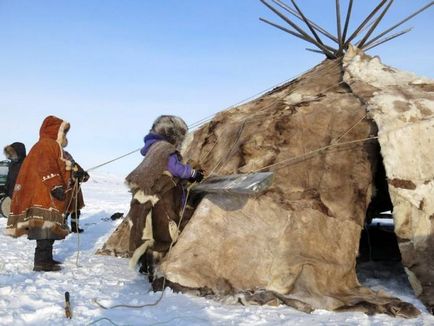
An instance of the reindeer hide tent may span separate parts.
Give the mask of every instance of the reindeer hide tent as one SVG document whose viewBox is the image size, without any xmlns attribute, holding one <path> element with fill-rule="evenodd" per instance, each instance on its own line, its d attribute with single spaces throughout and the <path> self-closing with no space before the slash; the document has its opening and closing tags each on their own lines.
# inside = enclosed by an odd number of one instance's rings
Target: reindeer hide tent
<svg viewBox="0 0 434 326">
<path fill-rule="evenodd" d="M 211 194 L 204 197 L 175 244 L 158 267 L 158 274 L 165 277 L 171 285 L 184 290 L 235 298 L 241 302 L 284 303 L 304 311 L 315 309 L 342 310 L 360 310 L 368 313 L 383 312 L 394 316 L 413 317 L 420 313 L 415 307 L 385 293 L 373 291 L 360 285 L 355 270 L 361 232 L 364 225 L 367 208 L 371 200 L 376 162 L 383 157 L 392 202 L 395 227 L 404 266 L 415 293 L 432 312 L 434 305 L 434 82 L 384 65 L 375 57 L 371 57 L 343 40 L 336 52 L 325 51 L 329 58 L 297 79 L 280 86 L 252 101 L 218 114 L 194 133 L 184 155 L 208 174 L 225 175 L 263 171 L 274 171 L 274 182 L 270 189 L 257 197 Z M 128 215 L 98 253 L 128 257 L 129 220 Z"/>
<path fill-rule="evenodd" d="M 220 113 L 209 123 L 195 132 L 185 156 L 208 171 L 221 175 L 255 172 L 266 168 L 275 172 L 273 186 L 259 197 L 209 195 L 203 199 L 173 248 L 164 259 L 158 270 L 170 281 L 189 289 L 209 289 L 212 293 L 222 295 L 241 293 L 250 301 L 268 302 L 278 300 L 305 310 L 320 308 L 332 310 L 359 309 L 368 312 L 384 312 L 394 315 L 413 316 L 418 313 L 415 308 L 396 299 L 360 286 L 355 271 L 360 236 L 372 191 L 373 167 L 379 154 L 376 144 L 377 135 L 388 176 L 397 233 L 404 266 L 416 293 L 427 306 L 433 306 L 434 229 L 433 224 L 434 204 L 433 200 L 434 162 L 432 155 L 434 127 L 434 82 L 382 65 L 378 58 L 369 57 L 360 51 L 351 50 L 341 59 L 327 60 L 301 77 L 237 108 Z M 100 252 L 128 256 L 128 216 L 113 234 Z M 255 296 L 247 291 L 262 293 Z"/>
</svg>

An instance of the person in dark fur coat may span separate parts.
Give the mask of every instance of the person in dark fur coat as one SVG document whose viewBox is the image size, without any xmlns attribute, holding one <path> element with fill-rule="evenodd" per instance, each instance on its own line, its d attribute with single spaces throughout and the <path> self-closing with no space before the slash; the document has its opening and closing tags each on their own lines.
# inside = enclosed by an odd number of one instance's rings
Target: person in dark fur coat
<svg viewBox="0 0 434 326">
<path fill-rule="evenodd" d="M 69 214 L 71 217 L 71 231 L 75 233 L 81 233 L 85 231 L 79 227 L 79 218 L 81 214 L 81 209 L 85 206 L 84 202 L 83 193 L 79 183 L 83 182 L 87 182 L 90 176 L 78 163 L 76 163 L 72 156 L 68 151 L 64 151 L 64 155 L 66 159 L 72 162 L 72 171 L 73 169 L 72 178 L 72 183 L 79 182 L 73 194 L 67 198 L 68 207 L 67 208 L 65 218 L 65 224 Z"/>
<path fill-rule="evenodd" d="M 4 149 L 4 153 L 7 159 L 11 161 L 9 168 L 5 186 L 5 194 L 10 198 L 12 198 L 13 193 L 17 177 L 22 164 L 26 156 L 26 149 L 24 144 L 20 142 L 15 142 L 6 146 Z"/>
<path fill-rule="evenodd" d="M 71 175 L 72 163 L 64 157 L 63 147 L 67 145 L 66 135 L 70 127 L 69 123 L 54 116 L 48 116 L 44 120 L 40 129 L 40 139 L 32 148 L 22 164 L 14 189 L 11 206 L 11 211 L 7 223 L 6 234 L 17 237 L 27 234 L 29 240 L 36 240 L 36 244 L 33 271 L 56 271 L 60 270 L 59 262 L 53 259 L 53 244 L 55 240 L 64 239 L 70 231 L 64 222 L 64 214 L 67 206 L 66 199 L 71 189 Z"/>
<path fill-rule="evenodd" d="M 185 200 L 185 190 L 183 184 L 186 180 L 192 182 L 201 182 L 204 176 L 202 170 L 195 170 L 188 164 L 183 164 L 179 149 L 185 137 L 188 127 L 182 119 L 176 116 L 164 115 L 156 119 L 149 133 L 144 139 L 145 144 L 141 152 L 145 159 L 126 177 L 126 181 L 133 195 L 128 216 L 131 225 L 129 251 L 132 256 L 129 266 L 134 267 L 140 261 L 142 265 L 141 271 L 152 274 L 152 266 L 166 254 L 172 242 L 176 241 L 179 232 L 178 227 L 180 219 L 180 213 Z"/>
</svg>

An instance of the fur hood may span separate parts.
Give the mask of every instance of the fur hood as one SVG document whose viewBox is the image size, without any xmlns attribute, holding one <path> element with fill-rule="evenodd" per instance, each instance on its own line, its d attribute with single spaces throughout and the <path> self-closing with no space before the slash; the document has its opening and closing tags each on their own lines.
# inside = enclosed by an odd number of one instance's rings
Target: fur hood
<svg viewBox="0 0 434 326">
<path fill-rule="evenodd" d="M 53 116 L 47 116 L 44 120 L 41 126 L 39 134 L 40 134 L 40 138 L 49 138 L 54 140 L 58 143 L 63 147 L 66 147 L 67 141 L 66 135 L 70 128 L 70 124 L 67 122 L 57 117 Z"/>
<path fill-rule="evenodd" d="M 4 149 L 4 154 L 6 158 L 12 161 L 18 162 L 22 162 L 26 156 L 26 149 L 24 144 L 20 142 L 15 142 L 6 146 Z"/>
<path fill-rule="evenodd" d="M 170 143 L 176 147 L 179 147 L 182 143 L 184 139 L 188 129 L 188 127 L 184 121 L 184 120 L 179 117 L 171 115 L 162 115 L 156 119 L 150 131 L 150 133 L 161 136 Z"/>
</svg>

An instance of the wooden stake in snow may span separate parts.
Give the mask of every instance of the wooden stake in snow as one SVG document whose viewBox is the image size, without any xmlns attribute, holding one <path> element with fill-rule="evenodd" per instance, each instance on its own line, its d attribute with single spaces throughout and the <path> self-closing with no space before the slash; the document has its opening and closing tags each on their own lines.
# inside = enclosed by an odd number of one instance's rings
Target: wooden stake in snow
<svg viewBox="0 0 434 326">
<path fill-rule="evenodd" d="M 65 293 L 65 314 L 66 318 L 71 319 L 72 319 L 72 312 L 70 302 L 70 295 L 68 291 L 66 292 Z"/>
</svg>

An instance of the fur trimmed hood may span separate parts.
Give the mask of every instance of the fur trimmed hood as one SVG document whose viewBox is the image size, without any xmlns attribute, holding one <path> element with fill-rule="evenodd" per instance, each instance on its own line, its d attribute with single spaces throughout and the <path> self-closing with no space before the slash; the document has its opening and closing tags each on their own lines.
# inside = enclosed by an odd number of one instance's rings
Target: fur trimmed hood
<svg viewBox="0 0 434 326">
<path fill-rule="evenodd" d="M 49 138 L 54 140 L 58 143 L 63 147 L 66 147 L 67 141 L 66 135 L 70 128 L 70 124 L 67 122 L 57 117 L 53 116 L 47 116 L 44 120 L 41 126 L 39 134 L 41 138 Z"/>
<path fill-rule="evenodd" d="M 18 162 L 22 162 L 26 156 L 26 149 L 24 144 L 20 142 L 15 142 L 11 144 L 4 147 L 4 154 L 6 158 L 12 161 Z"/>
<path fill-rule="evenodd" d="M 188 127 L 182 118 L 176 116 L 170 115 L 162 115 L 155 120 L 151 129 L 150 133 L 161 136 L 170 143 L 176 147 L 180 146 L 184 140 L 188 129 Z"/>
</svg>

